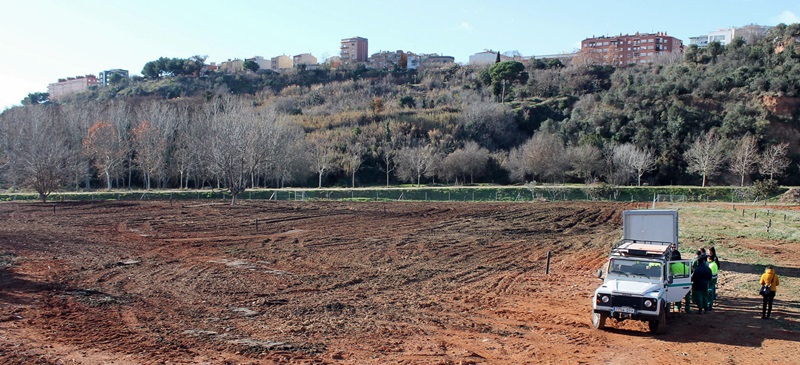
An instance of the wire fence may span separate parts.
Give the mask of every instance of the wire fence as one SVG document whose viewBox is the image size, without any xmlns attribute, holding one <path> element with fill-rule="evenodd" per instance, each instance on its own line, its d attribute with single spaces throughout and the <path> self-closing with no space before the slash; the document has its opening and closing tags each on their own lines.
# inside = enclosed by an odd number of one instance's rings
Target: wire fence
<svg viewBox="0 0 800 365">
<path fill-rule="evenodd" d="M 544 186 L 487 187 L 436 187 L 329 189 L 250 189 L 238 195 L 237 200 L 266 200 L 299 201 L 322 200 L 384 201 L 507 202 L 555 201 L 602 201 L 635 202 L 669 201 L 676 200 L 692 202 L 731 202 L 736 203 L 765 201 L 742 193 L 739 188 L 726 187 L 716 188 L 703 188 L 685 187 L 681 188 L 590 186 Z M 118 191 L 53 193 L 48 198 L 49 202 L 66 201 L 95 201 L 116 200 L 120 201 L 149 200 L 211 200 L 230 201 L 231 193 L 225 190 L 161 190 L 157 191 Z M 38 195 L 30 193 L 0 193 L 0 201 L 38 201 Z M 781 194 L 788 189 L 782 189 Z"/>
</svg>

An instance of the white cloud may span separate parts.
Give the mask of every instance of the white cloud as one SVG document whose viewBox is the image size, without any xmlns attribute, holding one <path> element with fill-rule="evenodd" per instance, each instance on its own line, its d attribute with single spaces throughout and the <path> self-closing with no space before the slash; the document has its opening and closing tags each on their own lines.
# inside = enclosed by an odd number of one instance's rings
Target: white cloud
<svg viewBox="0 0 800 365">
<path fill-rule="evenodd" d="M 474 28 L 469 22 L 465 21 L 463 21 L 458 27 L 459 30 L 468 31 L 472 31 Z"/>
<path fill-rule="evenodd" d="M 799 17 L 791 11 L 787 10 L 784 10 L 780 15 L 775 18 L 777 24 L 778 23 L 783 23 L 787 24 L 800 23 L 800 17 Z"/>
</svg>

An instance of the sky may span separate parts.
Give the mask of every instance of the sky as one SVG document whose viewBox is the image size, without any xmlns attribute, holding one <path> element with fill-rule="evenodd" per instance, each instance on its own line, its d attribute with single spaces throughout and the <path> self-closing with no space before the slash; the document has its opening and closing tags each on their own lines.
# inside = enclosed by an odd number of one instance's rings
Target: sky
<svg viewBox="0 0 800 365">
<path fill-rule="evenodd" d="M 369 39 L 369 53 L 400 50 L 454 56 L 457 63 L 467 63 L 469 55 L 488 50 L 505 52 L 516 51 L 526 57 L 576 51 L 584 38 L 605 35 L 664 32 L 688 43 L 689 38 L 722 28 L 743 26 L 749 24 L 770 25 L 800 23 L 800 0 L 674 0 L 668 1 L 618 0 L 597 1 L 593 0 L 500 0 L 484 1 L 414 0 L 394 1 L 330 0 L 276 1 L 214 0 L 44 0 L 30 1 L 0 0 L 0 110 L 16 105 L 30 92 L 47 92 L 47 85 L 61 78 L 98 73 L 103 70 L 120 68 L 129 70 L 131 75 L 140 74 L 145 63 L 163 57 L 187 58 L 196 55 L 208 56 L 207 63 L 258 56 L 269 58 L 280 55 L 312 54 L 321 60 L 338 54 L 340 39 L 359 36 Z"/>
</svg>

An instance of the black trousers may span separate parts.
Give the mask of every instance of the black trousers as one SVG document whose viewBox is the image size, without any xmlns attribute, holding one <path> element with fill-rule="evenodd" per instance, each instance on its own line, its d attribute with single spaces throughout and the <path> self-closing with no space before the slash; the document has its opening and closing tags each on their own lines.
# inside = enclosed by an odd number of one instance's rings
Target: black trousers
<svg viewBox="0 0 800 365">
<path fill-rule="evenodd" d="M 764 296 L 763 295 L 762 317 L 770 317 L 773 303 L 776 293 L 775 291 L 770 291 L 768 295 Z"/>
</svg>

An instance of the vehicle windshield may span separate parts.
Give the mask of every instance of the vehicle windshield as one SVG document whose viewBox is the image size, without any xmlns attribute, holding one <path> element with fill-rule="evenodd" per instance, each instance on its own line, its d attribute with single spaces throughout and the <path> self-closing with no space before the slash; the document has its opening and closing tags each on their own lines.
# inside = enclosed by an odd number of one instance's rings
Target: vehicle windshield
<svg viewBox="0 0 800 365">
<path fill-rule="evenodd" d="M 618 258 L 614 259 L 611 259 L 609 266 L 609 274 L 615 274 L 627 276 L 635 275 L 650 278 L 660 278 L 662 273 L 662 264 L 658 262 L 643 260 L 638 260 L 627 258 L 623 259 Z"/>
</svg>

